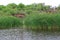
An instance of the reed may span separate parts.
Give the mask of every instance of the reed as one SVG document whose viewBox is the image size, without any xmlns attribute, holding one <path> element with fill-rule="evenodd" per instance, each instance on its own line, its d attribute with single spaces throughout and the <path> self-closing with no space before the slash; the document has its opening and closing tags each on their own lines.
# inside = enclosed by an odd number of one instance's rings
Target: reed
<svg viewBox="0 0 60 40">
<path fill-rule="evenodd" d="M 41 13 L 39 14 L 31 14 L 26 17 L 25 21 L 25 25 L 28 27 L 32 27 L 36 29 L 38 28 L 39 29 L 44 30 L 48 30 L 46 31 L 51 30 L 57 29 L 57 31 L 60 27 L 60 14 L 49 14 L 45 13 Z"/>
<path fill-rule="evenodd" d="M 20 27 L 23 25 L 21 20 L 18 18 L 11 16 L 0 16 L 0 29 L 9 28 Z"/>
</svg>

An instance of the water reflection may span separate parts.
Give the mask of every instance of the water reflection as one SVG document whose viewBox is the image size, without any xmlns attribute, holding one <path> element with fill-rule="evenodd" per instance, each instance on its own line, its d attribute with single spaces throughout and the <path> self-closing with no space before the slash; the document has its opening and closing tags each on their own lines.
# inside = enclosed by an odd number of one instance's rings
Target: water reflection
<svg viewBox="0 0 60 40">
<path fill-rule="evenodd" d="M 37 32 L 29 31 L 21 29 L 8 29 L 4 30 L 0 30 L 0 40 L 60 40 L 60 32 Z"/>
</svg>

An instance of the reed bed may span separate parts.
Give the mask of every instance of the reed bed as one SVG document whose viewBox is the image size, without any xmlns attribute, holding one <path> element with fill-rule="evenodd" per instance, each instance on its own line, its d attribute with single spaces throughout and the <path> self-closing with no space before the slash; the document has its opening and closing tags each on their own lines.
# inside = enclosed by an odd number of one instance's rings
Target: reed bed
<svg viewBox="0 0 60 40">
<path fill-rule="evenodd" d="M 11 28 L 17 27 L 21 27 L 23 25 L 22 21 L 18 18 L 11 16 L 0 16 L 0 29 Z"/>
<path fill-rule="evenodd" d="M 32 14 L 28 15 L 25 19 L 25 26 L 29 28 L 34 29 L 41 30 L 39 29 L 44 30 L 48 31 L 49 29 L 49 31 L 53 30 L 51 31 L 58 30 L 60 29 L 60 14 L 53 14 L 41 13 L 43 14 L 39 13 L 41 14 Z"/>
</svg>

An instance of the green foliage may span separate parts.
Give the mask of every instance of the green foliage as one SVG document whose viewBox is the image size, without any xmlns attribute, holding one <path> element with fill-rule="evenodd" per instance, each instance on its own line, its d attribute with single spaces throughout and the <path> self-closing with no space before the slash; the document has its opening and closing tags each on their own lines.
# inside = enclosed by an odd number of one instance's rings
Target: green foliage
<svg viewBox="0 0 60 40">
<path fill-rule="evenodd" d="M 23 25 L 22 18 L 20 19 L 16 17 L 16 18 L 14 14 L 25 14 L 25 17 L 23 18 L 23 21 L 25 21 L 25 24 L 26 26 L 33 26 L 34 27 L 35 26 L 35 27 L 43 27 L 44 26 L 44 27 L 50 27 L 50 26 L 59 26 L 60 27 L 60 6 L 57 7 L 56 8 L 51 8 L 51 6 L 48 5 L 45 5 L 44 3 L 38 3 L 37 5 L 35 2 L 34 4 L 30 4 L 30 5 L 25 5 L 21 3 L 17 5 L 13 3 L 7 5 L 8 6 L 0 5 L 0 28 L 9 28 L 9 27 L 15 27 L 16 26 L 17 27 L 17 26 L 20 26 Z M 29 14 L 26 16 L 26 14 Z M 18 15 L 19 17 L 20 15 Z M 12 14 L 13 14 L 13 15 Z M 14 15 L 14 16 L 13 15 Z M 25 18 L 26 17 L 26 18 Z"/>
<path fill-rule="evenodd" d="M 0 12 L 3 12 L 6 7 L 2 5 L 0 5 Z"/>
<path fill-rule="evenodd" d="M 17 5 L 13 3 L 9 4 L 8 3 L 7 7 L 13 9 L 17 8 Z"/>
<path fill-rule="evenodd" d="M 60 17 L 59 19 L 60 15 L 60 14 L 48 14 L 45 13 L 41 14 L 31 14 L 26 17 L 25 22 L 26 26 L 38 26 L 36 27 L 41 26 L 39 27 L 47 26 L 45 27 L 54 26 L 60 26 Z"/>
<path fill-rule="evenodd" d="M 25 6 L 24 4 L 20 3 L 17 7 L 18 10 L 24 10 Z"/>
<path fill-rule="evenodd" d="M 18 18 L 11 16 L 0 16 L 0 28 L 8 28 L 19 27 L 23 25 L 21 20 Z"/>
</svg>

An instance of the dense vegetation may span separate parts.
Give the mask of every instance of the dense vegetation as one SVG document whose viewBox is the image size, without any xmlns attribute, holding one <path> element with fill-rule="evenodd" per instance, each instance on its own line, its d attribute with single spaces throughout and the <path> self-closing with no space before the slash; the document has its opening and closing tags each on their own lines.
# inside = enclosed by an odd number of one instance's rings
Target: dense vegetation
<svg viewBox="0 0 60 40">
<path fill-rule="evenodd" d="M 36 3 L 29 5 L 25 5 L 21 3 L 17 5 L 13 3 L 7 5 L 6 6 L 2 5 L 0 5 L 0 28 L 7 28 L 16 27 L 20 26 L 18 27 L 25 25 L 25 27 L 39 28 L 43 29 L 44 28 L 49 29 L 52 28 L 50 29 L 55 28 L 53 29 L 57 28 L 60 28 L 60 6 L 56 7 L 52 7 L 48 5 L 43 4 L 45 3 L 34 4 Z M 16 16 L 16 14 L 24 14 L 26 16 L 22 17 L 18 17 L 19 15 Z"/>
<path fill-rule="evenodd" d="M 4 29 L 9 28 L 19 27 L 23 25 L 21 20 L 18 18 L 11 16 L 0 16 L 0 29 Z"/>
<path fill-rule="evenodd" d="M 55 30 L 59 30 L 60 26 L 60 14 L 51 14 L 41 13 L 43 14 L 39 13 L 41 14 L 31 14 L 26 17 L 25 22 L 26 27 L 32 28 L 33 29 L 37 29 L 35 28 L 43 30 L 44 29 L 48 31 L 48 29 L 53 30 L 51 29 Z"/>
<path fill-rule="evenodd" d="M 21 3 L 17 5 L 13 3 L 7 5 L 6 6 L 2 5 L 0 5 L 0 14 L 5 14 L 9 15 L 16 14 L 20 14 L 21 13 L 26 14 L 39 13 L 59 13 L 60 11 L 60 6 L 56 7 L 55 8 L 48 5 L 43 4 L 45 3 L 33 4 L 29 5 L 25 5 Z"/>
</svg>

